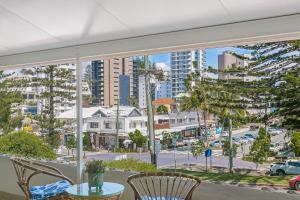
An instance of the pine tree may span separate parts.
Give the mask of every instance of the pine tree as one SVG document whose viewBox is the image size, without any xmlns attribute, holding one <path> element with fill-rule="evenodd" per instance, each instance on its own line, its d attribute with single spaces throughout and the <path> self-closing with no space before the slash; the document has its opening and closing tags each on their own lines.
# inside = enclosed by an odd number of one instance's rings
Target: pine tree
<svg viewBox="0 0 300 200">
<path fill-rule="evenodd" d="M 276 86 L 273 90 L 275 97 L 274 99 L 275 101 L 274 105 L 276 110 L 273 114 L 276 118 L 279 116 L 282 120 L 282 126 L 289 130 L 293 131 L 296 130 L 300 130 L 300 74 L 300 68 L 292 70 L 285 74 L 279 77 Z"/>
<path fill-rule="evenodd" d="M 45 67 L 36 67 L 31 70 L 27 70 L 26 73 L 33 75 L 32 80 L 27 86 L 44 88 L 39 97 L 43 103 L 41 112 L 36 118 L 39 122 L 40 127 L 45 134 L 46 132 L 46 140 L 53 148 L 57 148 L 60 144 L 60 134 L 59 130 L 64 125 L 56 118 L 55 107 L 59 104 L 64 102 L 68 103 L 74 99 L 74 95 L 72 95 L 72 91 L 74 92 L 75 88 L 73 84 L 74 79 L 71 68 L 66 68 L 55 65 L 50 65 Z"/>
<path fill-rule="evenodd" d="M 270 150 L 270 145 L 271 141 L 270 136 L 271 135 L 267 134 L 266 130 L 262 128 L 260 128 L 258 135 L 258 136 L 252 145 L 250 151 L 250 157 L 253 162 L 256 163 L 256 169 L 258 166 L 258 164 L 260 164 L 264 162 L 265 161 L 267 161 Z"/>
<path fill-rule="evenodd" d="M 23 118 L 23 117 L 19 108 L 19 106 L 23 100 L 23 98 L 20 92 L 15 89 L 19 87 L 19 86 L 23 84 L 23 81 L 15 81 L 9 78 L 13 74 L 6 74 L 2 71 L 0 71 L 0 133 L 8 133 L 12 131 L 17 127 L 19 127 Z"/>
</svg>

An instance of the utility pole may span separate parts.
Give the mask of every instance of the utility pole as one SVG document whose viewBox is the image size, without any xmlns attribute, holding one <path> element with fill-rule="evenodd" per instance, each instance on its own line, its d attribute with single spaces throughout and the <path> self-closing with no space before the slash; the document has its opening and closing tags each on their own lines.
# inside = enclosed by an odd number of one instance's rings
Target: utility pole
<svg viewBox="0 0 300 200">
<path fill-rule="evenodd" d="M 145 70 L 145 78 L 146 94 L 147 112 L 148 121 L 147 126 L 149 138 L 150 146 L 151 163 L 156 166 L 157 166 L 157 158 L 155 152 L 155 140 L 154 127 L 153 118 L 152 99 L 151 94 L 150 75 L 150 68 L 149 63 L 148 56 L 144 56 Z"/>
<path fill-rule="evenodd" d="M 227 119 L 229 120 L 229 172 L 232 173 L 233 173 L 233 154 L 232 150 L 233 146 L 232 141 L 232 122 L 231 118 Z"/>
<path fill-rule="evenodd" d="M 119 108 L 120 100 L 118 96 L 117 108 L 116 119 L 116 132 L 115 145 L 115 149 L 118 149 L 119 147 L 119 141 L 118 137 L 119 131 Z"/>
<path fill-rule="evenodd" d="M 267 127 L 268 129 L 267 124 L 267 104 L 266 95 L 265 98 L 265 107 L 264 105 L 265 109 L 265 125 L 264 123 L 265 127 L 266 134 L 268 134 L 268 132 Z"/>
</svg>

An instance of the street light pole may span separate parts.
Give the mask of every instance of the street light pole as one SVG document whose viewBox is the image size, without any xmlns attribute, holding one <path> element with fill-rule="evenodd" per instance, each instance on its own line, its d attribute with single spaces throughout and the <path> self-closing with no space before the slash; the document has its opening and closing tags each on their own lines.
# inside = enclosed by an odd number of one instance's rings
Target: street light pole
<svg viewBox="0 0 300 200">
<path fill-rule="evenodd" d="M 233 173 L 233 154 L 232 149 L 233 151 L 232 146 L 233 148 L 232 137 L 232 122 L 231 118 L 227 119 L 229 120 L 229 169 L 230 173 Z"/>
<path fill-rule="evenodd" d="M 149 137 L 150 144 L 150 148 L 151 162 L 153 165 L 157 166 L 157 160 L 155 152 L 155 143 L 154 145 L 155 140 L 154 127 L 153 118 L 152 101 L 151 94 L 150 75 L 150 68 L 149 63 L 148 56 L 144 56 L 145 70 L 145 78 L 146 94 L 147 112 L 148 121 L 147 125 Z"/>
<path fill-rule="evenodd" d="M 76 119 L 77 129 L 76 133 L 77 137 L 77 155 L 76 153 L 77 159 L 77 174 L 76 181 L 78 184 L 83 182 L 83 167 L 84 163 L 83 158 L 83 129 L 82 110 L 82 64 L 78 57 L 76 60 L 76 86 Z"/>
<path fill-rule="evenodd" d="M 118 96 L 117 108 L 116 119 L 116 132 L 115 145 L 115 149 L 118 149 L 119 147 L 119 140 L 118 142 L 119 138 L 118 140 L 119 128 L 119 107 L 120 101 Z"/>
</svg>

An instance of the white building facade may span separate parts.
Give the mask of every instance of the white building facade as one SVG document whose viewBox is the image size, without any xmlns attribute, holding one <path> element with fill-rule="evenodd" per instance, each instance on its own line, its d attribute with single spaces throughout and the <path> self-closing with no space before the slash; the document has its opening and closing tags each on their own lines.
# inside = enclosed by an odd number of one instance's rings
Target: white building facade
<svg viewBox="0 0 300 200">
<path fill-rule="evenodd" d="M 200 76 L 201 78 L 202 74 L 203 68 L 205 64 L 205 55 L 203 50 L 197 50 L 199 49 L 192 51 L 187 51 L 173 52 L 172 51 L 170 60 L 171 66 L 171 73 L 172 93 L 172 97 L 174 97 L 180 94 L 185 92 L 184 80 L 185 80 L 188 74 L 194 73 Z"/>
</svg>

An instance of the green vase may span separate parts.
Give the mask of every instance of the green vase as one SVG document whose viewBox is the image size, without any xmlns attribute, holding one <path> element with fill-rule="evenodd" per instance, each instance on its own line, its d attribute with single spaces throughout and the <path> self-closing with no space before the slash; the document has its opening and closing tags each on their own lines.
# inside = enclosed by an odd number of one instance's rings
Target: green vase
<svg viewBox="0 0 300 200">
<path fill-rule="evenodd" d="M 104 173 L 88 173 L 88 180 L 89 190 L 92 191 L 92 188 L 96 188 L 96 192 L 100 192 L 102 189 L 103 184 L 104 180 Z"/>
</svg>

